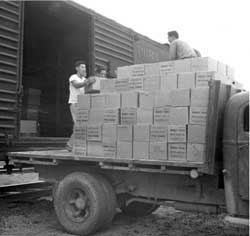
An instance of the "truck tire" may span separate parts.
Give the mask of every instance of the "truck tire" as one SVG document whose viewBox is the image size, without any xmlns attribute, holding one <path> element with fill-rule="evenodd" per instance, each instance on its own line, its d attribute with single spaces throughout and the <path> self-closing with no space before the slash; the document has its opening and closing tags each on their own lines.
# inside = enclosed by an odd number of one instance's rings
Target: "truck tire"
<svg viewBox="0 0 250 236">
<path fill-rule="evenodd" d="M 64 228 L 67 232 L 83 236 L 88 235 L 95 232 L 100 229 L 102 225 L 106 212 L 105 213 L 107 203 L 106 198 L 102 184 L 93 176 L 89 174 L 81 172 L 75 172 L 68 175 L 60 181 L 56 190 L 54 202 L 54 206 L 56 214 L 60 223 Z"/>
<path fill-rule="evenodd" d="M 100 183 L 102 183 L 106 197 L 106 202 L 109 204 L 106 204 L 106 214 L 104 218 L 102 228 L 106 228 L 111 225 L 112 222 L 116 212 L 117 202 L 116 194 L 115 193 L 114 189 L 110 183 L 104 176 L 100 175 L 95 175 L 95 176 Z"/>
<path fill-rule="evenodd" d="M 141 217 L 149 215 L 155 211 L 155 210 L 159 208 L 159 205 L 154 204 L 150 203 L 138 202 L 133 202 L 126 206 L 122 206 L 121 209 L 122 211 L 125 215 L 137 217 Z"/>
</svg>

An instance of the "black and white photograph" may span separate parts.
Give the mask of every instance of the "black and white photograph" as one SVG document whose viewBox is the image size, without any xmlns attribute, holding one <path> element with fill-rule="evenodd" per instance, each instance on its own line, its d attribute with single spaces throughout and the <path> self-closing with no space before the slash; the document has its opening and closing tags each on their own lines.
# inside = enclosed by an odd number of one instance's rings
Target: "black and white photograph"
<svg viewBox="0 0 250 236">
<path fill-rule="evenodd" d="M 249 5 L 248 0 L 188 0 L 149 0 L 145 1 L 139 0 L 46 0 L 0 0 L 0 236 L 226 236 L 249 236 L 249 96 L 250 84 L 249 61 L 250 52 Z"/>
</svg>

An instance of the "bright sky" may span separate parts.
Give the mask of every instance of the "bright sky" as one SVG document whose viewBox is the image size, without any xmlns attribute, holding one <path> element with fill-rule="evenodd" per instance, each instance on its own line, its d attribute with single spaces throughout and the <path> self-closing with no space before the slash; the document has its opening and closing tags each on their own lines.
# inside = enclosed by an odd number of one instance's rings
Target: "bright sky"
<svg viewBox="0 0 250 236">
<path fill-rule="evenodd" d="M 118 22 L 156 41 L 163 43 L 167 42 L 167 32 L 171 30 L 178 30 L 181 39 L 187 42 L 193 47 L 199 50 L 203 56 L 209 56 L 222 62 L 230 65 L 236 70 L 236 80 L 242 83 L 247 90 L 250 90 L 250 15 L 249 11 L 250 7 L 250 2 L 246 0 L 174 0 L 170 1 L 166 0 L 149 0 L 145 1 L 139 0 L 107 0 L 103 1 L 99 0 L 74 0 L 88 8 L 90 8 L 101 14 Z"/>
</svg>

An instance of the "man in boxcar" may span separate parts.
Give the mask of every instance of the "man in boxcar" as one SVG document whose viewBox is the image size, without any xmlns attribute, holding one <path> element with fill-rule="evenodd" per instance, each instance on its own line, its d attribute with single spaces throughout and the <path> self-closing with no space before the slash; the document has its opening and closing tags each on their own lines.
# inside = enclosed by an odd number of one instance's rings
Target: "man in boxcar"
<svg viewBox="0 0 250 236">
<path fill-rule="evenodd" d="M 172 31 L 168 32 L 168 40 L 170 44 L 169 53 L 169 60 L 176 60 L 190 58 L 196 57 L 198 56 L 193 48 L 191 47 L 185 42 L 179 39 L 179 35 L 177 31 Z"/>
<path fill-rule="evenodd" d="M 69 79 L 69 99 L 68 101 L 70 108 L 71 115 L 72 117 L 73 122 L 74 126 L 76 122 L 77 104 L 77 96 L 85 93 L 85 87 L 89 86 L 92 82 L 90 80 L 86 78 L 87 73 L 86 72 L 86 65 L 84 61 L 80 60 L 79 60 L 75 62 L 75 66 L 76 74 L 71 75 Z M 68 151 L 72 151 L 73 141 L 73 133 L 67 143 L 66 148 Z"/>
</svg>

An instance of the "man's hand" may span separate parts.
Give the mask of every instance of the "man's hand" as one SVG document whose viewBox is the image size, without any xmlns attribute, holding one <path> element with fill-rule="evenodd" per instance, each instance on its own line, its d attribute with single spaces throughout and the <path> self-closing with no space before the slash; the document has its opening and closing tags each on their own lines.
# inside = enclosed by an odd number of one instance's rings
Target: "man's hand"
<svg viewBox="0 0 250 236">
<path fill-rule="evenodd" d="M 80 88 L 88 86 L 90 83 L 88 79 L 86 79 L 82 82 L 78 82 L 74 80 L 71 82 L 74 87 L 76 88 Z"/>
<path fill-rule="evenodd" d="M 93 77 L 89 77 L 91 78 L 88 78 L 90 84 L 92 84 L 96 82 L 96 79 Z"/>
</svg>

